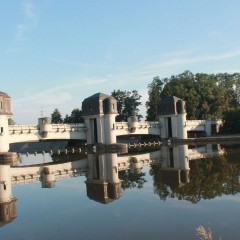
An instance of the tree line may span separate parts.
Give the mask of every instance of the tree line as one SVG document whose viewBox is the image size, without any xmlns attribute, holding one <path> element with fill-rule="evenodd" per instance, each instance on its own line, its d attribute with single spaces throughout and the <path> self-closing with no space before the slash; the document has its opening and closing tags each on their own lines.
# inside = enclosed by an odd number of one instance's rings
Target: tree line
<svg viewBox="0 0 240 240">
<path fill-rule="evenodd" d="M 62 115 L 58 109 L 56 108 L 51 115 L 51 123 L 59 124 L 64 123 L 83 123 L 84 121 L 84 119 L 82 117 L 82 110 L 78 109 L 80 108 L 73 109 L 70 115 L 67 114 L 64 119 L 62 116 Z"/>
<path fill-rule="evenodd" d="M 146 121 L 153 121 L 157 120 L 157 108 L 161 99 L 167 96 L 176 96 L 186 101 L 187 119 L 205 119 L 209 120 L 214 119 L 223 119 L 224 123 L 223 128 L 224 131 L 229 133 L 234 132 L 240 132 L 240 73 L 235 73 L 231 74 L 227 73 L 210 74 L 202 73 L 198 73 L 194 74 L 188 70 L 183 73 L 166 78 L 154 77 L 150 84 L 147 85 L 148 93 L 148 99 L 145 104 L 146 108 Z M 141 106 L 141 96 L 137 90 L 128 91 L 119 89 L 113 91 L 110 95 L 116 98 L 118 111 L 119 115 L 116 117 L 116 121 L 126 121 L 129 116 L 137 116 L 140 121 L 142 116 L 139 112 L 139 106 Z M 52 115 L 52 123 L 78 123 L 83 122 L 82 111 L 77 108 L 72 111 L 70 115 L 66 115 L 63 119 L 58 109 L 55 109 Z"/>
</svg>

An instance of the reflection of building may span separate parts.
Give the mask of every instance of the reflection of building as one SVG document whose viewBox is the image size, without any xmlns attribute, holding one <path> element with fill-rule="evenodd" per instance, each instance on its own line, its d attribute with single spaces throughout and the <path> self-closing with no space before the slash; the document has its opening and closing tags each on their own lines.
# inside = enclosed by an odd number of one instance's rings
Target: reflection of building
<svg viewBox="0 0 240 240">
<path fill-rule="evenodd" d="M 2 226 L 8 223 L 9 223 L 16 218 L 16 198 L 12 196 L 12 187 L 10 173 L 10 166 L 8 165 L 0 165 L 0 226 Z"/>
<path fill-rule="evenodd" d="M 55 187 L 55 181 L 56 183 L 54 172 L 51 172 L 50 168 L 46 167 L 44 167 L 41 173 L 41 177 L 40 179 L 42 183 L 42 188 L 51 188 Z"/>
<path fill-rule="evenodd" d="M 160 169 L 162 181 L 166 184 L 173 187 L 180 187 L 189 182 L 190 180 L 189 172 L 190 172 L 188 156 L 188 146 L 186 145 L 180 145 L 178 146 L 169 147 L 167 146 L 161 148 L 161 159 L 162 157 L 161 169 Z"/>
<path fill-rule="evenodd" d="M 116 199 L 120 198 L 121 192 L 121 183 L 118 177 L 118 158 L 116 153 L 109 153 L 101 155 L 88 154 L 88 174 L 86 182 L 87 191 L 87 195 L 89 198 L 101 203 L 109 203 Z"/>
<path fill-rule="evenodd" d="M 129 171 L 129 175 L 125 177 L 128 182 L 135 181 L 139 175 L 139 177 L 143 177 L 142 170 L 144 166 L 153 165 L 157 165 L 163 182 L 171 187 L 180 187 L 189 182 L 190 180 L 190 173 L 189 162 L 195 159 L 205 158 L 206 156 L 218 154 L 222 154 L 222 150 L 218 148 L 218 145 L 209 145 L 204 145 L 191 147 L 186 145 L 163 146 L 157 151 L 142 154 L 138 152 L 137 153 L 127 154 L 107 153 L 99 155 L 95 154 L 88 154 L 87 159 L 83 159 L 75 161 L 71 161 L 63 163 L 51 163 L 49 164 L 10 168 L 10 177 L 13 184 L 19 184 L 35 182 L 41 180 L 43 188 L 53 188 L 57 179 L 88 174 L 87 175 L 86 185 L 87 195 L 89 198 L 101 203 L 109 203 L 116 199 L 120 198 L 122 185 L 118 175 L 119 171 Z M 135 173 L 135 179 L 127 179 L 131 174 L 132 177 Z"/>
</svg>

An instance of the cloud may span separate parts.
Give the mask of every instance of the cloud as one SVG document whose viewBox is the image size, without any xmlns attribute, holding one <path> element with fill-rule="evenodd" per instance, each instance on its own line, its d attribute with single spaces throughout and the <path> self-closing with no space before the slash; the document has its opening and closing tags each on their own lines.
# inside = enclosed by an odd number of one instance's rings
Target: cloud
<svg viewBox="0 0 240 240">
<path fill-rule="evenodd" d="M 26 95 L 19 99 L 13 100 L 13 114 L 17 117 L 16 122 L 20 122 L 17 119 L 30 118 L 35 121 L 41 110 L 42 107 L 48 117 L 55 108 L 59 108 L 62 114 L 69 114 L 72 109 L 76 107 L 81 107 L 81 102 L 87 97 L 97 92 L 103 92 L 110 95 L 112 91 L 118 89 L 130 91 L 136 89 L 142 97 L 141 100 L 142 104 L 139 109 L 141 114 L 145 117 L 146 108 L 145 107 L 145 103 L 148 99 L 147 86 L 155 76 L 160 76 L 160 78 L 169 77 L 170 75 L 179 73 L 187 69 L 191 69 L 195 64 L 202 71 L 200 68 L 210 62 L 218 61 L 222 61 L 240 56 L 240 50 L 230 51 L 209 55 L 197 55 L 196 49 L 187 51 L 167 53 L 149 59 L 145 59 L 141 62 L 133 67 L 128 66 L 117 69 L 115 68 L 110 71 L 108 66 L 103 66 L 101 72 L 105 72 L 104 74 L 100 73 L 95 69 L 94 77 L 83 77 L 80 72 L 77 76 L 68 76 L 58 80 L 59 85 L 50 88 L 47 86 L 41 88 L 40 92 L 36 92 L 37 90 L 31 89 L 31 95 Z M 216 63 L 213 65 L 215 69 L 220 65 Z M 203 62 L 203 66 L 199 64 Z M 223 69 L 227 72 L 227 69 Z"/>
<path fill-rule="evenodd" d="M 165 60 L 148 65 L 148 67 L 146 68 L 148 71 L 152 71 L 158 69 L 159 72 L 161 70 L 159 69 L 178 67 L 178 66 L 194 64 L 199 63 L 203 63 L 211 61 L 218 61 L 225 60 L 231 58 L 240 56 L 240 50 L 238 49 L 233 51 L 224 52 L 220 54 L 212 55 L 192 56 L 188 57 L 184 55 L 186 54 L 183 52 L 182 55 Z"/>
<path fill-rule="evenodd" d="M 35 7 L 32 2 L 25 2 L 23 5 L 23 11 L 25 15 L 26 18 L 34 25 L 38 24 L 37 23 L 37 16 Z"/>
<path fill-rule="evenodd" d="M 29 2 L 24 2 L 22 5 L 22 9 L 24 20 L 23 22 L 18 24 L 17 27 L 16 40 L 17 42 L 22 41 L 24 41 L 26 38 L 27 33 L 34 27 L 37 25 L 38 20 L 35 7 L 32 2 L 28 1 Z"/>
<path fill-rule="evenodd" d="M 92 93 L 95 93 L 99 87 L 107 82 L 107 79 L 99 78 L 86 78 L 79 81 L 73 80 L 73 82 L 65 81 L 66 83 L 53 87 L 49 88 L 46 85 L 46 89 L 42 90 L 39 92 L 31 92 L 19 99 L 12 99 L 12 111 L 14 115 L 14 120 L 19 124 L 29 124 L 36 123 L 37 119 L 40 115 L 41 111 L 43 110 L 45 116 L 51 116 L 51 114 L 55 108 L 59 109 L 63 117 L 68 114 L 75 108 L 81 108 L 81 103 L 85 98 L 89 96 L 89 92 L 87 88 L 96 90 Z"/>
</svg>

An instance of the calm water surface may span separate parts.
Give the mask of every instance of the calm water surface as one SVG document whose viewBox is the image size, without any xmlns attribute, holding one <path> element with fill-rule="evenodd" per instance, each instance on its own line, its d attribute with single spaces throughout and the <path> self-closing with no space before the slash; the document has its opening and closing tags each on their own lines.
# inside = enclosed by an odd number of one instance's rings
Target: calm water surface
<svg viewBox="0 0 240 240">
<path fill-rule="evenodd" d="M 215 145 L 183 146 L 166 146 L 147 153 L 133 151 L 127 154 L 105 154 L 99 155 L 91 154 L 85 155 L 76 153 L 55 155 L 41 154 L 27 156 L 22 155 L 17 165 L 22 168 L 14 167 L 14 176 L 26 169 L 30 172 L 39 169 L 40 177 L 35 179 L 12 179 L 12 193 L 16 200 L 16 217 L 9 222 L 4 220 L 4 208 L 1 207 L 1 216 L 0 239 L 8 240 L 33 239 L 184 239 L 201 239 L 196 234 L 196 228 L 201 225 L 212 230 L 214 239 L 240 239 L 239 221 L 240 211 L 240 177 L 240 145 Z M 34 170 L 31 163 L 39 163 L 38 167 Z M 69 162 L 72 158 L 74 162 L 63 163 L 64 159 Z"/>
</svg>

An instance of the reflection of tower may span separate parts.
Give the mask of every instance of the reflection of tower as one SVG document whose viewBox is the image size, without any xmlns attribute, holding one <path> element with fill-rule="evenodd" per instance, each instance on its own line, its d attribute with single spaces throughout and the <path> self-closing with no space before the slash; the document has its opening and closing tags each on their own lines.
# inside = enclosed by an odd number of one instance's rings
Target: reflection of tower
<svg viewBox="0 0 240 240">
<path fill-rule="evenodd" d="M 87 195 L 89 198 L 101 203 L 108 203 L 114 200 L 119 198 L 121 194 L 121 182 L 118 177 L 118 172 L 117 153 L 107 153 L 102 155 L 88 154 L 88 174 L 86 182 L 87 191 Z"/>
<path fill-rule="evenodd" d="M 2 226 L 10 222 L 14 219 L 16 218 L 16 198 L 12 196 L 12 190 L 10 172 L 10 166 L 8 165 L 0 165 L 0 223 Z"/>
<path fill-rule="evenodd" d="M 131 157 L 130 160 L 130 173 L 134 173 L 137 174 L 141 173 L 142 167 L 142 163 L 138 161 L 139 160 L 135 157 Z"/>
<path fill-rule="evenodd" d="M 188 151 L 188 146 L 186 145 L 180 145 L 176 146 L 170 147 L 164 145 L 161 149 L 162 153 L 162 157 L 164 160 L 162 163 L 161 174 L 163 181 L 171 186 L 179 187 L 189 182 L 190 182 L 189 172 L 190 172 L 188 156 L 187 157 Z"/>
<path fill-rule="evenodd" d="M 42 184 L 42 188 L 51 188 L 55 187 L 55 175 L 52 173 L 51 173 L 49 168 L 48 167 L 44 167 L 41 173 L 41 177 L 40 179 Z"/>
</svg>

